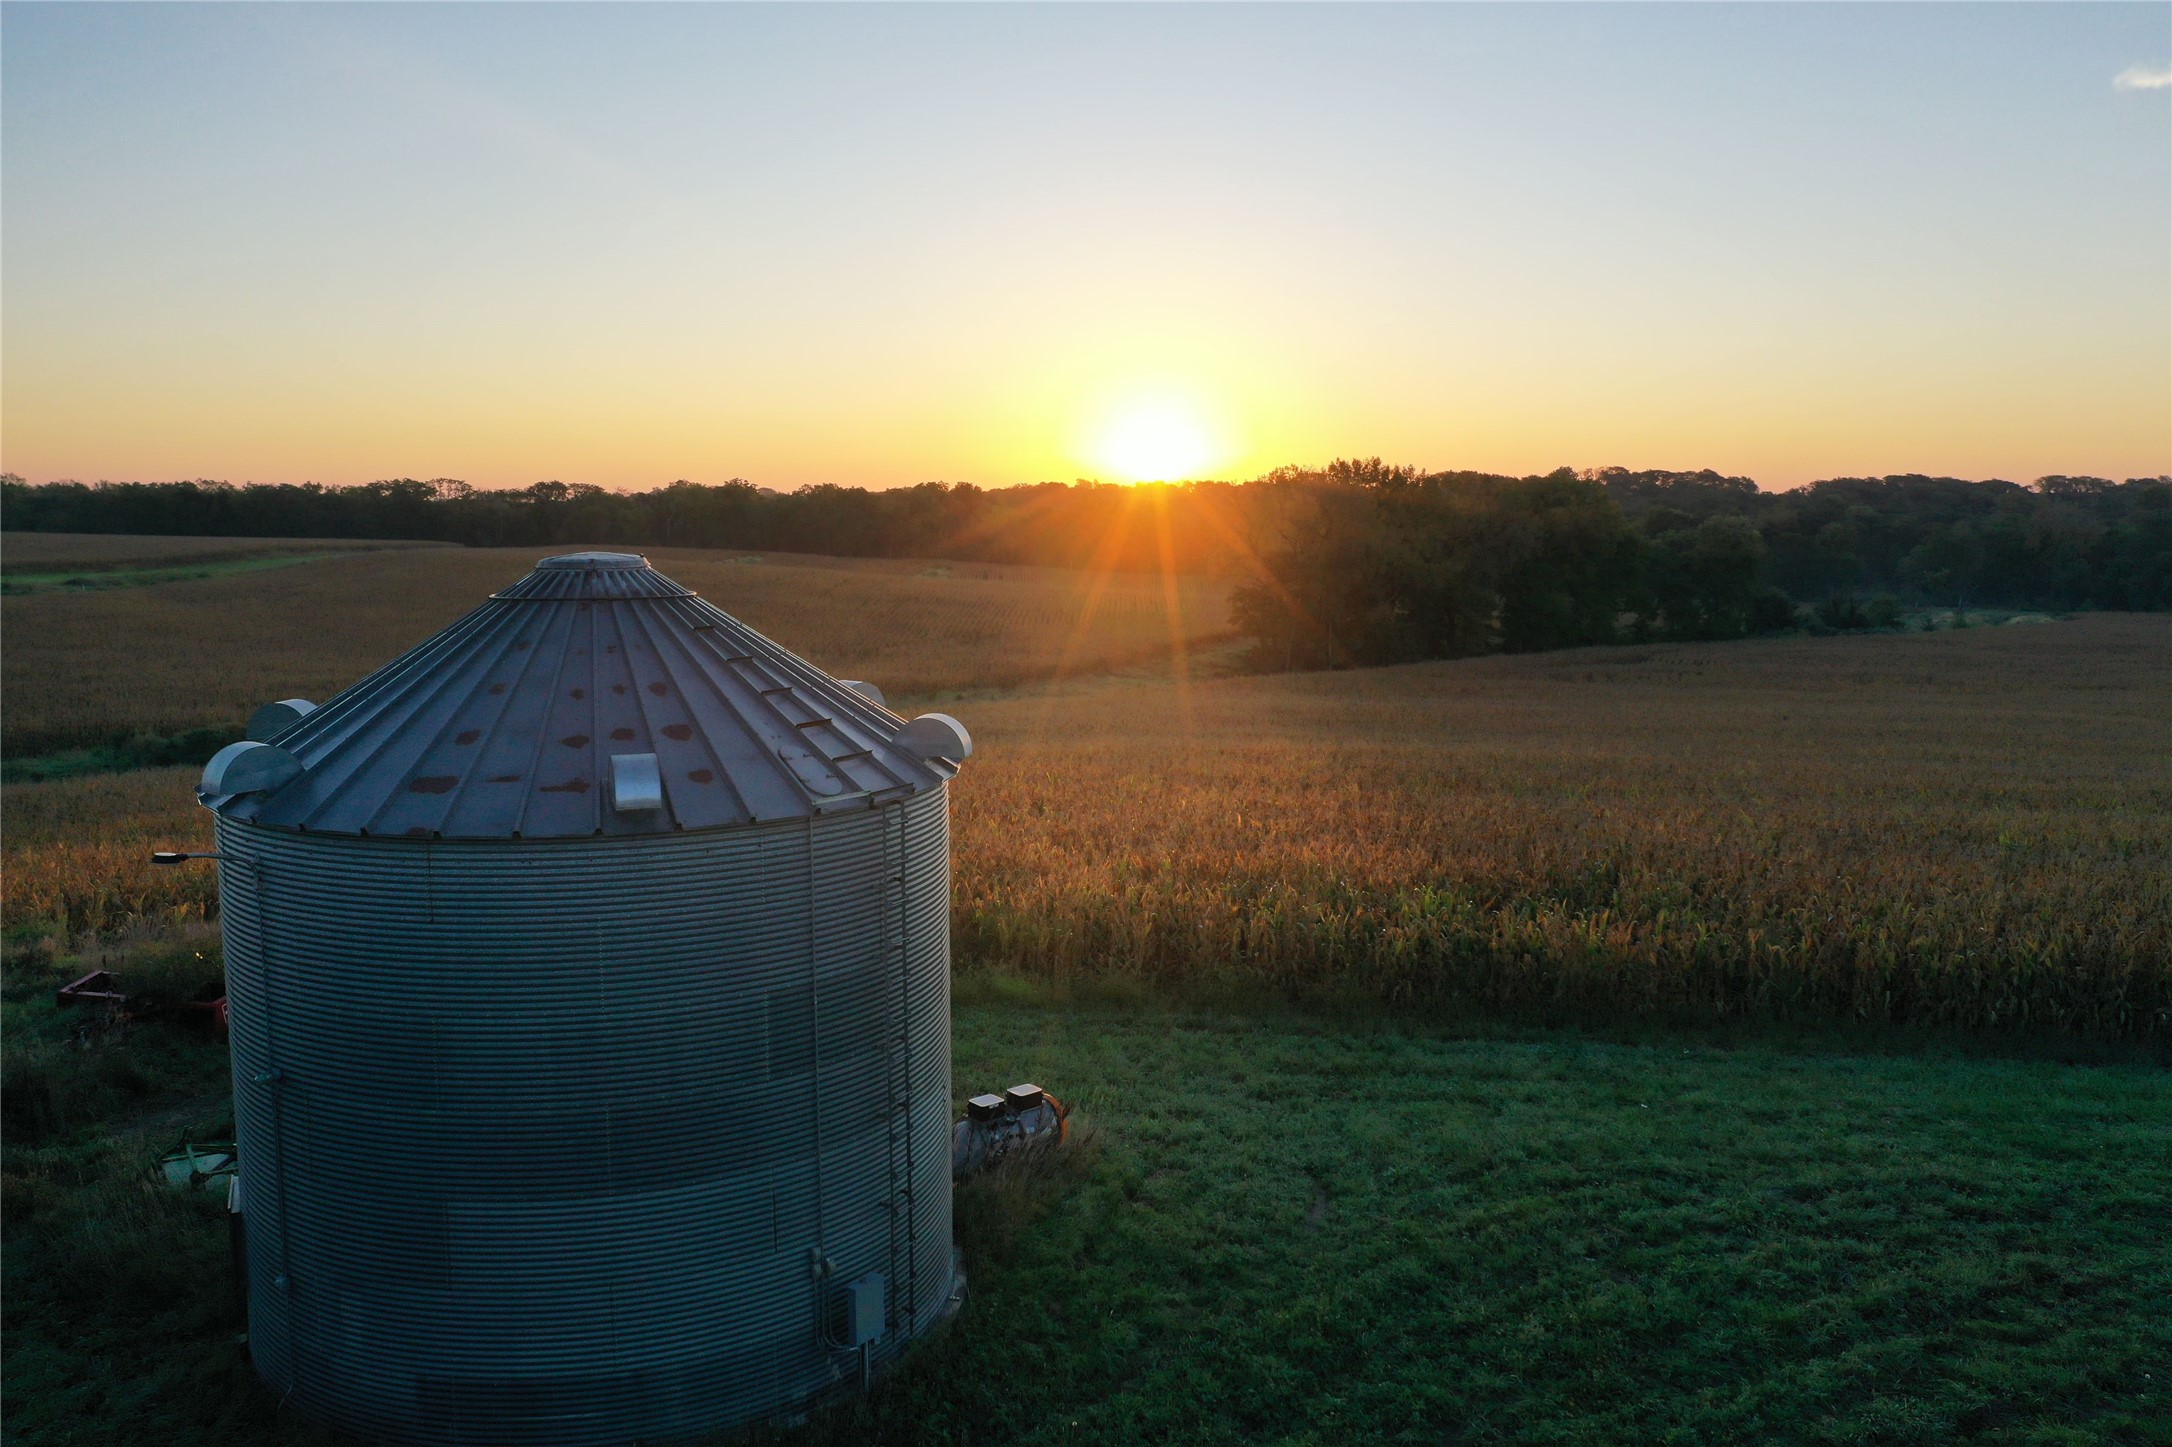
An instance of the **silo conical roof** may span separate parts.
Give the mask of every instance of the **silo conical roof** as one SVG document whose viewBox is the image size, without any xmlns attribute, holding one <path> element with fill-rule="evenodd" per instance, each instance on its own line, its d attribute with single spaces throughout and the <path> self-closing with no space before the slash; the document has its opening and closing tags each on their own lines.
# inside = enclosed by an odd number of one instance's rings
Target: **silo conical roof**
<svg viewBox="0 0 2172 1447">
<path fill-rule="evenodd" d="M 258 825 L 333 834 L 478 839 L 579 837 L 711 829 L 869 808 L 938 786 L 956 773 L 955 763 L 899 741 L 907 721 L 708 603 L 629 553 L 587 552 L 549 558 L 454 624 L 300 718 L 270 742 L 301 764 L 299 776 L 264 792 L 204 796 L 220 815 Z M 640 791 L 651 757 L 661 800 Z"/>
</svg>

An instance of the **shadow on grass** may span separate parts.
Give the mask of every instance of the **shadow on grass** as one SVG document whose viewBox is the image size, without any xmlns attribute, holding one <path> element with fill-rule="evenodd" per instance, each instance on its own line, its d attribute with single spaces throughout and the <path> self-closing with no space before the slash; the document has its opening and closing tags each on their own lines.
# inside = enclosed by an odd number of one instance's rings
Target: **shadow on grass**
<svg viewBox="0 0 2172 1447">
<path fill-rule="evenodd" d="M 1114 973 L 1047 979 L 984 967 L 965 967 L 953 977 L 954 1005 L 1043 1009 L 1082 1007 L 1153 1016 L 1209 1012 L 1302 1032 L 1388 1032 L 1480 1041 L 1550 1041 L 1715 1049 L 1758 1049 L 1792 1054 L 2009 1059 L 2068 1065 L 2172 1067 L 2172 1039 L 2107 1040 L 2045 1032 L 1974 1030 L 1898 1024 L 1734 1017 L 1597 1015 L 1575 1009 L 1517 1011 L 1444 1002 L 1389 1005 L 1356 989 L 1337 991 L 1325 988 L 1294 997 L 1252 980 L 1207 976 L 1167 983 Z"/>
<path fill-rule="evenodd" d="M 937 1389 L 955 1373 L 974 1370 L 986 1352 L 970 1338 L 975 1326 L 970 1294 L 976 1281 L 993 1283 L 1013 1264 L 1037 1228 L 1091 1177 L 1101 1152 L 1101 1134 L 1091 1121 L 1074 1113 L 1066 1140 L 1004 1159 L 960 1184 L 954 1194 L 953 1220 L 968 1282 L 968 1304 L 958 1317 L 915 1346 L 866 1395 L 816 1409 L 803 1420 L 760 1425 L 708 1439 L 717 1443 L 791 1443 L 798 1447 L 858 1447 L 883 1439 L 920 1394 Z"/>
</svg>

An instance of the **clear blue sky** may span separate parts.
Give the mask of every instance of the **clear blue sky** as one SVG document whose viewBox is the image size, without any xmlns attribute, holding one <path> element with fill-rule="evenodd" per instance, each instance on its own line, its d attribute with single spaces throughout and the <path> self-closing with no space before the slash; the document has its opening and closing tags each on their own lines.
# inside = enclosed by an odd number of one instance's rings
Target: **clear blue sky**
<svg viewBox="0 0 2172 1447">
<path fill-rule="evenodd" d="M 741 475 L 767 484 L 1022 480 L 1124 470 L 1109 439 L 1130 436 L 1143 459 L 1226 476 L 1357 452 L 1439 467 L 1712 466 L 1782 485 L 1847 472 L 2150 474 L 2172 470 L 2172 87 L 2172 7 L 2163 4 L 1246 6 L 8 5 L 4 8 L 3 465 L 31 477 L 461 478 L 491 486 L 555 477 L 624 486 Z"/>
</svg>

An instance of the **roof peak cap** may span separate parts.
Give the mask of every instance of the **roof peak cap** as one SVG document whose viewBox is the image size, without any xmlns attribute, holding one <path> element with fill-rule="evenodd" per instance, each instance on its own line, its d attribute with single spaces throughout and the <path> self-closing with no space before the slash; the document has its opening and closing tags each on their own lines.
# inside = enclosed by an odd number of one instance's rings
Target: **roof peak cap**
<svg viewBox="0 0 2172 1447">
<path fill-rule="evenodd" d="M 543 558 L 535 564 L 537 570 L 598 571 L 628 569 L 647 569 L 650 565 L 645 556 L 635 553 L 600 551 L 586 551 Z"/>
</svg>

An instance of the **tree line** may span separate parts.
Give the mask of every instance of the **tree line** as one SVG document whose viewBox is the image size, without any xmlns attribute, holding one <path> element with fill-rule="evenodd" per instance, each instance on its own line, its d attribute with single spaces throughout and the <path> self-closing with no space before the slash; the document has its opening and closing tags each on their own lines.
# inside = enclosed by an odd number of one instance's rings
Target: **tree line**
<svg viewBox="0 0 2172 1447">
<path fill-rule="evenodd" d="M 1662 536 L 1695 526 L 1713 516 L 1738 516 L 1752 523 L 1766 546 L 1770 581 L 1796 600 L 1819 601 L 1846 594 L 1886 593 L 1906 601 L 1955 607 L 2094 608 L 2140 611 L 2172 608 L 2172 475 L 2114 481 L 2086 476 L 2044 476 L 2029 485 L 1913 475 L 1829 479 L 1787 492 L 1764 492 L 1745 477 L 1603 469 L 1592 474 L 1647 535 Z"/>
<path fill-rule="evenodd" d="M 1841 627 L 1891 620 L 1902 606 L 2172 610 L 2172 478 L 2043 477 L 2028 485 L 1913 475 L 1830 479 L 1781 493 L 1711 471 L 1558 470 L 1538 477 L 1422 470 L 1370 459 L 1277 470 L 1255 480 L 1122 487 L 1081 481 L 992 488 L 940 482 L 880 491 L 821 484 L 782 494 L 741 480 L 623 492 L 555 481 L 491 491 L 450 479 L 395 479 L 360 485 L 27 481 L 0 476 L 0 526 L 26 530 L 219 536 L 401 538 L 490 546 L 674 546 L 1204 573 L 1238 579 L 1238 620 L 1267 656 L 1295 665 L 1519 651 L 1640 637 L 1721 638 L 1796 626 L 1810 617 Z"/>
<path fill-rule="evenodd" d="M 1788 492 L 1766 492 L 1744 477 L 1613 468 L 1518 478 L 1468 472 L 1426 473 L 1369 459 L 1305 474 L 1306 497 L 1262 571 L 1236 594 L 1241 626 L 1259 641 L 1264 658 L 1294 666 L 1375 663 L 1649 639 L 1717 639 L 1793 629 L 1895 626 L 1906 607 L 2172 610 L 2172 478 L 2041 477 L 2034 485 L 1915 476 L 1830 479 Z"/>
<path fill-rule="evenodd" d="M 1163 568 L 1226 575 L 1242 570 L 1247 550 L 1231 541 L 1259 520 L 1264 493 L 1255 485 L 1207 482 L 1135 488 L 1086 482 L 991 488 L 942 481 L 884 490 L 817 484 L 784 494 L 737 479 L 714 485 L 680 480 L 651 490 L 615 492 L 590 484 L 544 481 L 518 489 L 482 490 L 457 479 L 395 479 L 357 485 L 235 484 L 218 481 L 29 484 L 11 475 L 0 479 L 0 526 L 25 530 L 210 536 L 417 539 L 490 547 L 601 545 L 782 551 L 858 557 L 897 557 L 1145 571 Z"/>
</svg>

